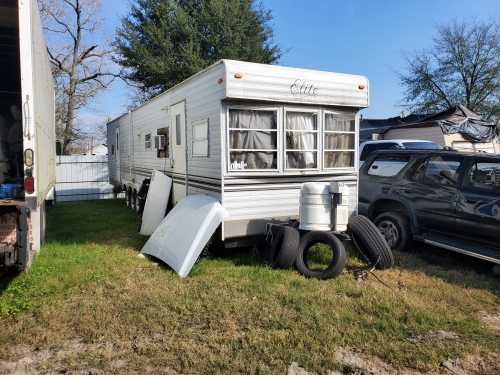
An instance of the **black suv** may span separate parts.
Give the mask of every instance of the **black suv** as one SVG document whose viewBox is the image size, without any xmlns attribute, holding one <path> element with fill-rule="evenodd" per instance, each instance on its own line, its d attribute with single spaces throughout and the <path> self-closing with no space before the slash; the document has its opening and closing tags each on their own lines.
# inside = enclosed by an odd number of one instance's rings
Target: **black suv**
<svg viewBox="0 0 500 375">
<path fill-rule="evenodd" d="M 360 170 L 359 213 L 367 216 L 374 221 L 392 248 L 396 250 L 403 250 L 412 239 L 500 264 L 500 156 L 485 154 L 470 154 L 439 150 L 433 151 L 425 150 L 377 151 L 367 159 Z"/>
</svg>

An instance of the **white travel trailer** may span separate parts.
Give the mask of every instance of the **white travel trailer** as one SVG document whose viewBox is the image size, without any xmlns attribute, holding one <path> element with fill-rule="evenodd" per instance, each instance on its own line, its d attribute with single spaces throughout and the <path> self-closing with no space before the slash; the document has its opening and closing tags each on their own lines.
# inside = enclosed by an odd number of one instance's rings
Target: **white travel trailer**
<svg viewBox="0 0 500 375">
<path fill-rule="evenodd" d="M 4 266 L 16 266 L 20 269 L 25 269 L 30 263 L 35 252 L 39 249 L 44 238 L 45 224 L 45 203 L 47 199 L 53 199 L 55 179 L 55 108 L 54 85 L 38 8 L 36 0 L 0 0 L 0 92 L 0 269 Z"/>
<path fill-rule="evenodd" d="M 369 104 L 369 90 L 367 77 L 228 60 L 221 60 L 137 108 L 109 122 L 107 127 L 111 181 L 114 185 L 124 188 L 133 206 L 142 182 L 151 176 L 153 169 L 162 171 L 173 179 L 171 202 L 176 203 L 189 194 L 207 194 L 217 197 L 230 215 L 223 223 L 220 234 L 222 240 L 239 239 L 264 233 L 266 223 L 273 220 L 285 220 L 298 217 L 300 188 L 304 182 L 343 182 L 347 188 L 350 214 L 357 212 L 358 145 L 359 111 Z"/>
</svg>

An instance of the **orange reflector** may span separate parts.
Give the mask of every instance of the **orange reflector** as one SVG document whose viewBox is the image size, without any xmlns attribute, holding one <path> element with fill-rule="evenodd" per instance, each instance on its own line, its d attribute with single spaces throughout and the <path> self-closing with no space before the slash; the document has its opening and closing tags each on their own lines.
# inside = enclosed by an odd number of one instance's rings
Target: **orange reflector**
<svg viewBox="0 0 500 375">
<path fill-rule="evenodd" d="M 30 194 L 34 193 L 34 184 L 35 182 L 33 177 L 26 177 L 24 181 L 24 189 L 26 193 Z"/>
</svg>

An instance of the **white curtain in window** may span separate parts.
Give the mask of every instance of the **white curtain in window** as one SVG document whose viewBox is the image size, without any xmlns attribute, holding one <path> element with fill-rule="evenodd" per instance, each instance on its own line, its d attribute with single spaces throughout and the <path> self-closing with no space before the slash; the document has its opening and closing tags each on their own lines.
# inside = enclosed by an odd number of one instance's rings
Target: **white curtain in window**
<svg viewBox="0 0 500 375">
<path fill-rule="evenodd" d="M 328 168 L 354 167 L 354 158 L 355 152 L 345 151 L 343 152 L 325 152 L 325 167 Z"/>
<path fill-rule="evenodd" d="M 355 137 L 354 134 L 325 133 L 325 149 L 330 150 L 341 150 L 354 149 L 354 141 Z"/>
<path fill-rule="evenodd" d="M 251 151 L 254 150 L 273 150 L 277 148 L 277 136 L 275 131 L 266 131 L 262 129 L 276 129 L 276 116 L 275 112 L 267 111 L 239 110 L 229 110 L 229 124 L 230 128 L 237 128 L 243 130 L 230 130 L 229 139 L 230 149 L 244 149 L 250 151 L 238 152 L 231 152 L 231 163 L 235 161 L 245 163 L 247 169 L 267 169 L 276 167 L 276 152 Z M 262 130 L 247 130 L 249 129 L 260 129 Z"/>
<path fill-rule="evenodd" d="M 287 112 L 286 117 L 286 130 L 297 130 L 295 131 L 286 133 L 288 150 L 316 150 L 316 145 L 317 134 L 309 131 L 316 131 L 316 117 L 311 113 L 301 113 Z M 316 164 L 315 151 L 307 151 L 303 152 L 287 152 L 287 168 L 315 168 Z"/>
</svg>

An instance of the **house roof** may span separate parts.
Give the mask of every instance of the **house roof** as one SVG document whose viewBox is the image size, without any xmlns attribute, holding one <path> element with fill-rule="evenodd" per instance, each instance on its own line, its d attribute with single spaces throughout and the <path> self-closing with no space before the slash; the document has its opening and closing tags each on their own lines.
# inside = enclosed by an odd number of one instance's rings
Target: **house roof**
<svg viewBox="0 0 500 375">
<path fill-rule="evenodd" d="M 389 129 L 400 126 L 404 124 L 412 123 L 417 121 L 428 116 L 423 114 L 412 114 L 402 117 L 403 116 L 398 116 L 385 119 L 361 119 L 360 124 L 360 139 L 363 141 L 370 139 L 372 134 L 382 134 Z"/>
<path fill-rule="evenodd" d="M 401 122 L 390 128 L 410 127 L 408 128 L 420 127 L 424 127 L 440 125 L 440 122 L 445 121 L 449 123 L 458 124 L 462 123 L 466 119 L 474 120 L 478 122 L 482 122 L 484 126 L 495 126 L 495 124 L 490 124 L 482 119 L 482 117 L 461 104 L 456 106 L 453 106 L 448 109 L 438 113 L 430 115 L 416 115 L 421 117 L 412 121 Z"/>
<path fill-rule="evenodd" d="M 483 120 L 481 116 L 475 113 L 463 105 L 456 105 L 438 113 L 428 115 L 418 114 L 414 114 L 404 117 L 399 116 L 386 119 L 363 119 L 360 123 L 360 137 L 362 141 L 371 138 L 371 134 L 383 134 L 392 129 L 434 127 L 439 126 L 444 134 L 450 134 L 459 133 L 469 140 L 476 142 L 487 142 L 492 140 L 496 136 L 500 137 L 500 125 L 495 123 Z"/>
<path fill-rule="evenodd" d="M 495 123 L 483 120 L 481 116 L 475 113 L 463 105 L 457 105 L 438 113 L 425 117 L 421 120 L 408 123 L 400 123 L 385 129 L 384 133 L 391 129 L 398 128 L 418 128 L 439 126 L 444 134 L 452 134 L 459 133 L 465 138 L 474 142 L 488 142 L 500 135 L 500 124 Z"/>
</svg>

